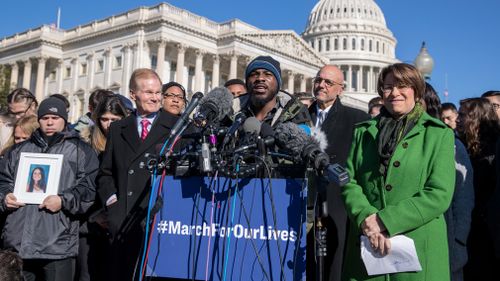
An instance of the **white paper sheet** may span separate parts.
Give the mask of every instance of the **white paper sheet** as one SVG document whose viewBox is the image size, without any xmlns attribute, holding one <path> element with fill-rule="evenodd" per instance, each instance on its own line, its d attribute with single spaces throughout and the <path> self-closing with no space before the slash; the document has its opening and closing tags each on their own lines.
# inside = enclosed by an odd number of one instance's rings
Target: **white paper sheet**
<svg viewBox="0 0 500 281">
<path fill-rule="evenodd" d="M 421 271 L 422 269 L 418 258 L 413 240 L 403 235 L 398 235 L 390 238 L 391 244 L 391 249 L 389 254 L 384 256 L 380 255 L 379 252 L 374 251 L 367 237 L 363 235 L 360 237 L 361 247 L 361 256 L 366 268 L 368 275 L 375 275 L 399 272 Z"/>
</svg>

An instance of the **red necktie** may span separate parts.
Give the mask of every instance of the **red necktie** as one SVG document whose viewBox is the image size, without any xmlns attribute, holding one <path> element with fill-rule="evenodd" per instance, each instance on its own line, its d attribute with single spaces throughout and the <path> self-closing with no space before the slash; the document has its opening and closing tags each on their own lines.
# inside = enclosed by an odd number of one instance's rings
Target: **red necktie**
<svg viewBox="0 0 500 281">
<path fill-rule="evenodd" d="M 145 140 L 149 132 L 148 127 L 150 125 L 150 121 L 147 119 L 142 119 L 141 122 L 142 127 L 141 136 L 141 140 Z"/>
</svg>

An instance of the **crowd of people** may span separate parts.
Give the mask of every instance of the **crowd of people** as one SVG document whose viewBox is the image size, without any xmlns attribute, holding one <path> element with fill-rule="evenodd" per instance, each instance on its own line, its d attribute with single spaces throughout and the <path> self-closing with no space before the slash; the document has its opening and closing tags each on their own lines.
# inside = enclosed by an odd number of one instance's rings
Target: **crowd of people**
<svg viewBox="0 0 500 281">
<path fill-rule="evenodd" d="M 282 83 L 280 63 L 270 56 L 258 56 L 247 65 L 244 80 L 232 79 L 223 84 L 234 96 L 232 117 L 240 111 L 273 128 L 282 123 L 302 124 L 324 131 L 328 144 L 325 149 L 331 161 L 347 167 L 351 181 L 343 187 L 318 178 L 310 182 L 307 231 L 307 280 L 342 280 L 402 280 L 491 280 L 500 261 L 500 183 L 500 163 L 495 160 L 500 152 L 500 91 L 488 91 L 481 96 L 462 100 L 458 108 L 452 103 L 441 103 L 437 93 L 414 66 L 403 63 L 391 64 L 382 70 L 377 82 L 378 97 L 370 101 L 366 112 L 343 105 L 341 97 L 345 84 L 343 72 L 333 64 L 320 68 L 312 83 L 314 92 L 291 94 L 281 90 Z M 107 90 L 96 90 L 89 97 L 88 112 L 72 124 L 67 120 L 71 105 L 63 95 L 54 94 L 39 102 L 28 89 L 15 89 L 7 96 L 7 107 L 0 112 L 0 209 L 2 220 L 2 250 L 0 254 L 0 277 L 9 276 L 7 280 L 138 280 L 141 270 L 138 264 L 145 233 L 144 224 L 148 207 L 151 173 L 142 167 L 145 154 L 157 152 L 189 102 L 185 86 L 173 81 L 165 84 L 154 70 L 142 68 L 132 72 L 129 83 L 130 99 Z M 64 154 L 58 193 L 47 196 L 40 205 L 19 203 L 14 191 L 21 153 Z M 360 256 L 360 238 L 366 239 L 373 251 L 385 256 L 392 251 L 391 237 L 402 234 L 413 239 L 422 270 L 369 276 Z M 317 271 L 314 226 L 319 224 L 327 229 L 327 253 L 324 272 Z M 46 170 L 38 166 L 30 170 L 30 179 L 26 188 L 28 192 L 47 192 Z M 180 140 L 174 148 L 178 151 L 187 143 Z M 196 132 L 196 127 L 190 126 L 186 132 Z M 328 208 L 317 208 L 322 203 Z"/>
</svg>

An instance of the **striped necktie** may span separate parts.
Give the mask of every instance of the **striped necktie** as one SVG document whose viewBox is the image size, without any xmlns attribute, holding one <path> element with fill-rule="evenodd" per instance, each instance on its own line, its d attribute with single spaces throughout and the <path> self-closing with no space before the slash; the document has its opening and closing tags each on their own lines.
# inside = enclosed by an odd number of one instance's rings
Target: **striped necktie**
<svg viewBox="0 0 500 281">
<path fill-rule="evenodd" d="M 148 127 L 150 125 L 150 121 L 147 119 L 142 119 L 141 122 L 142 127 L 141 136 L 141 140 L 143 140 L 144 141 L 147 136 L 149 132 Z"/>
</svg>

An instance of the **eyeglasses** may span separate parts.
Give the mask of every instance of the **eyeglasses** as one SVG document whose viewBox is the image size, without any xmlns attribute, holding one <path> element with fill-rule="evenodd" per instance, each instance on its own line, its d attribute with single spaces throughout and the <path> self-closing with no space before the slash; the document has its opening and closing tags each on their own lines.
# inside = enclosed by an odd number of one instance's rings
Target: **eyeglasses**
<svg viewBox="0 0 500 281">
<path fill-rule="evenodd" d="M 399 84 L 397 85 L 383 85 L 380 90 L 385 94 L 391 94 L 395 87 L 396 89 L 397 87 L 398 91 L 403 91 L 407 90 L 411 88 L 411 86 L 403 84 Z"/>
<path fill-rule="evenodd" d="M 31 108 L 34 102 L 34 100 L 30 100 L 32 101 L 30 102 L 25 110 L 16 112 L 12 112 L 10 108 L 9 109 L 8 114 L 13 117 L 18 117 L 20 118 L 26 115 L 26 114 Z"/>
<path fill-rule="evenodd" d="M 313 79 L 313 83 L 316 84 L 320 84 L 324 81 L 326 86 L 329 88 L 333 87 L 334 85 L 338 85 L 342 87 L 345 85 L 342 83 L 336 82 L 332 80 L 323 78 L 321 77 L 316 77 L 314 78 Z"/>
<path fill-rule="evenodd" d="M 491 103 L 493 107 L 493 108 L 495 111 L 500 109 L 500 104 L 496 103 Z"/>
<path fill-rule="evenodd" d="M 166 93 L 162 96 L 166 99 L 175 100 L 173 99 L 184 100 L 184 96 L 181 94 Z"/>
</svg>

